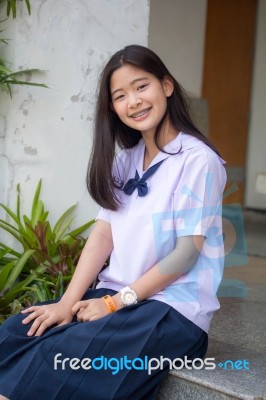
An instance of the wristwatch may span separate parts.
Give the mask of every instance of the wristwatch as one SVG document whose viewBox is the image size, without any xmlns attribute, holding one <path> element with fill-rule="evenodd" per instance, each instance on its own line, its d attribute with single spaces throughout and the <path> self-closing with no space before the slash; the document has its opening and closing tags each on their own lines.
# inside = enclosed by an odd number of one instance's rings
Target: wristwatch
<svg viewBox="0 0 266 400">
<path fill-rule="evenodd" d="M 129 306 L 137 303 L 137 295 L 135 291 L 128 286 L 127 286 L 120 290 L 121 298 L 122 303 L 126 306 Z"/>
</svg>

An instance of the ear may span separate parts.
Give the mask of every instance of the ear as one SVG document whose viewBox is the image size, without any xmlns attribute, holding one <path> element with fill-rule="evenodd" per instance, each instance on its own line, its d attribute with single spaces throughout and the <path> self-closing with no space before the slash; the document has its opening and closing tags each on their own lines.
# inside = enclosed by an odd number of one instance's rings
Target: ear
<svg viewBox="0 0 266 400">
<path fill-rule="evenodd" d="M 164 92 L 166 96 L 166 97 L 170 97 L 172 95 L 174 88 L 174 86 L 172 78 L 169 76 L 165 76 L 163 79 L 162 84 Z"/>
</svg>

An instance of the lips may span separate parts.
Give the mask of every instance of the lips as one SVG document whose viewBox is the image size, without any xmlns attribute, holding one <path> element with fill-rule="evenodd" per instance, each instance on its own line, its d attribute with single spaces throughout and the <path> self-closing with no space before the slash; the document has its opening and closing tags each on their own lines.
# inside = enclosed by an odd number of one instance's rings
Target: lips
<svg viewBox="0 0 266 400">
<path fill-rule="evenodd" d="M 150 107 L 139 111 L 135 113 L 130 115 L 129 117 L 134 118 L 139 118 L 143 116 L 149 112 L 152 107 Z"/>
</svg>

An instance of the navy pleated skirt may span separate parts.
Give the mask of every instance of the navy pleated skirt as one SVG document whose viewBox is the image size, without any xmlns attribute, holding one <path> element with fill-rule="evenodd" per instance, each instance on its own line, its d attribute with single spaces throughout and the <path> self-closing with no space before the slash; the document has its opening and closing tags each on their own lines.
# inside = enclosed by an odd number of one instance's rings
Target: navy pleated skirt
<svg viewBox="0 0 266 400">
<path fill-rule="evenodd" d="M 168 363 L 164 363 L 163 367 L 148 373 L 146 361 L 155 358 L 166 357 L 171 359 L 182 358 L 186 355 L 190 359 L 203 358 L 207 352 L 208 337 L 206 333 L 170 306 L 159 301 L 153 300 L 146 300 L 135 305 L 129 306 L 95 321 L 87 322 L 79 322 L 75 319 L 67 325 L 50 328 L 40 337 L 28 337 L 29 324 L 25 326 L 21 322 L 25 315 L 17 315 L 9 318 L 0 328 L 0 393 L 12 400 L 155 400 L 159 389 L 159 384 L 168 372 Z M 117 293 L 108 289 L 89 289 L 83 299 L 87 299 Z M 75 359 L 70 366 L 68 358 Z M 94 364 L 88 364 L 87 359 L 93 360 Z M 131 364 L 124 360 L 131 360 Z M 84 363 L 81 368 L 81 359 Z"/>
</svg>

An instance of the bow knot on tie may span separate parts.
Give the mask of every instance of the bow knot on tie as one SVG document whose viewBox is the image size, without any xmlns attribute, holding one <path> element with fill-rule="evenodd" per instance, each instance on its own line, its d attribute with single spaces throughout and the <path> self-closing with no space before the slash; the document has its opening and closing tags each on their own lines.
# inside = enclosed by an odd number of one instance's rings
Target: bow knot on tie
<svg viewBox="0 0 266 400">
<path fill-rule="evenodd" d="M 129 180 L 126 184 L 123 189 L 124 193 L 128 195 L 132 195 L 132 194 L 137 187 L 139 197 L 144 197 L 148 192 L 148 187 L 146 181 L 152 174 L 154 174 L 164 160 L 162 160 L 148 169 L 143 175 L 141 179 L 140 178 L 138 172 L 139 171 L 136 171 L 135 178 L 129 179 Z"/>
</svg>

